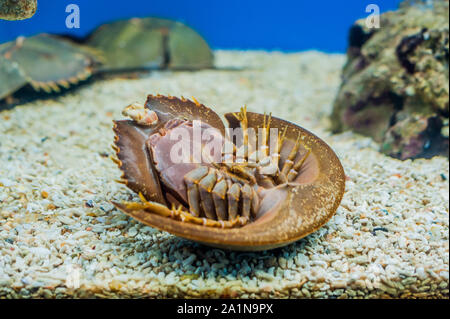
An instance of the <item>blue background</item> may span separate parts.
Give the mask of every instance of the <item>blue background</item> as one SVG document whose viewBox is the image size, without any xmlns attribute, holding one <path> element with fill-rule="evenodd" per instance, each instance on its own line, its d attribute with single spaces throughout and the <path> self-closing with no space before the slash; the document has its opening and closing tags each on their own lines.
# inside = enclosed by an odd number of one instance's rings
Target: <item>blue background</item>
<svg viewBox="0 0 450 319">
<path fill-rule="evenodd" d="M 178 20 L 187 24 L 194 28 L 216 49 L 257 49 L 295 51 L 313 49 L 329 52 L 345 52 L 348 29 L 354 21 L 368 15 L 365 11 L 366 6 L 371 3 L 377 4 L 382 12 L 396 9 L 401 0 L 348 0 L 342 1 L 324 0 L 320 1 L 292 0 L 265 1 L 243 0 L 123 0 L 38 0 L 38 11 L 31 19 L 20 21 L 0 21 L 0 43 L 12 40 L 21 35 L 31 35 L 42 32 L 71 34 L 78 36 L 85 36 L 100 24 L 116 19 L 133 17 L 156 16 Z M 71 2 L 80 6 L 80 29 L 67 29 L 64 23 L 68 14 L 65 9 Z"/>
</svg>

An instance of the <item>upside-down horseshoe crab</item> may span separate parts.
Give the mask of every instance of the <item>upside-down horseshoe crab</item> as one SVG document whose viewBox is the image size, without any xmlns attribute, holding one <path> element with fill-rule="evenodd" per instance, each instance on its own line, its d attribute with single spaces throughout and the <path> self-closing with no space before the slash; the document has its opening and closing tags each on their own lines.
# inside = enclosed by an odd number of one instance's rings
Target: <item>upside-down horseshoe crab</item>
<svg viewBox="0 0 450 319">
<path fill-rule="evenodd" d="M 224 114 L 231 129 L 226 129 L 218 115 L 203 104 L 182 98 L 149 95 L 144 106 L 135 104 L 129 106 L 122 112 L 132 120 L 114 121 L 115 141 L 113 147 L 118 158 L 113 158 L 123 172 L 121 182 L 140 195 L 141 202 L 114 202 L 116 207 L 142 223 L 190 240 L 217 247 L 245 251 L 256 251 L 276 248 L 296 241 L 317 230 L 330 219 L 338 207 L 344 193 L 345 177 L 341 163 L 328 145 L 310 132 L 292 123 L 273 117 L 247 111 L 242 107 L 240 112 Z M 195 142 L 202 156 L 193 161 Z M 183 156 L 178 150 L 188 150 Z M 253 134 L 251 129 L 259 129 L 258 133 Z M 172 159 L 174 155 L 181 155 L 177 160 Z"/>
</svg>

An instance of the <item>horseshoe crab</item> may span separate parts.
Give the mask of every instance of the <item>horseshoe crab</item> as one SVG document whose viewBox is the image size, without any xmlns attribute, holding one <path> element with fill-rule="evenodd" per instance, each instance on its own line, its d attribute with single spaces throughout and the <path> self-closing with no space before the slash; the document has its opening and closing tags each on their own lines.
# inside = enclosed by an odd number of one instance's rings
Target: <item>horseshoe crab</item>
<svg viewBox="0 0 450 319">
<path fill-rule="evenodd" d="M 13 92 L 14 92 L 26 84 L 27 82 L 26 78 L 22 71 L 18 66 L 17 63 L 12 63 L 0 55 L 0 100 L 8 96 Z"/>
<path fill-rule="evenodd" d="M 62 88 L 67 88 L 89 78 L 93 74 L 101 74 L 107 72 L 117 72 L 147 69 L 193 70 L 213 67 L 213 55 L 208 45 L 200 35 L 190 28 L 179 22 L 155 18 L 134 19 L 119 21 L 101 26 L 86 39 L 72 39 L 44 34 L 40 34 L 28 38 L 20 37 L 16 40 L 0 45 L 0 79 L 9 79 L 0 82 L 0 101 L 10 96 L 15 92 L 28 84 L 36 91 L 43 91 L 47 93 L 60 92 Z M 7 104 L 13 100 L 8 98 Z"/>
<path fill-rule="evenodd" d="M 67 88 L 91 76 L 93 66 L 100 60 L 91 49 L 73 43 L 64 39 L 46 34 L 40 34 L 29 38 L 19 37 L 17 40 L 6 43 L 0 45 L 0 79 L 4 78 L 9 80 L 0 82 L 0 99 L 10 95 L 23 86 L 29 84 L 34 90 L 38 91 L 42 90 L 48 93 L 55 92 L 59 92 L 63 88 Z"/>
<path fill-rule="evenodd" d="M 118 156 L 113 158 L 123 173 L 121 182 L 140 195 L 141 202 L 113 202 L 117 208 L 142 223 L 187 239 L 216 247 L 244 251 L 259 251 L 283 246 L 296 241 L 317 230 L 333 216 L 343 196 L 345 184 L 344 172 L 340 161 L 328 145 L 310 132 L 290 122 L 270 116 L 249 112 L 243 107 L 240 112 L 224 114 L 230 126 L 226 129 L 219 116 L 212 110 L 196 101 L 158 95 L 149 95 L 145 105 L 132 104 L 122 113 L 132 119 L 114 121 L 115 140 L 113 148 Z M 193 144 L 196 144 L 201 155 L 195 160 Z M 178 160 L 174 160 L 180 149 L 187 151 Z M 256 135 L 252 129 L 259 129 Z M 197 125 L 197 138 L 195 131 Z"/>
<path fill-rule="evenodd" d="M 31 18 L 35 13 L 37 9 L 37 0 L 0 0 L 0 19 L 9 20 L 21 20 Z"/>
<path fill-rule="evenodd" d="M 180 22 L 156 18 L 135 18 L 131 19 L 113 22 L 101 26 L 90 35 L 86 44 L 102 52 L 106 60 L 100 70 L 113 71 L 120 71 L 136 69 L 192 69 L 209 68 L 213 66 L 213 55 L 206 41 L 195 31 Z"/>
</svg>

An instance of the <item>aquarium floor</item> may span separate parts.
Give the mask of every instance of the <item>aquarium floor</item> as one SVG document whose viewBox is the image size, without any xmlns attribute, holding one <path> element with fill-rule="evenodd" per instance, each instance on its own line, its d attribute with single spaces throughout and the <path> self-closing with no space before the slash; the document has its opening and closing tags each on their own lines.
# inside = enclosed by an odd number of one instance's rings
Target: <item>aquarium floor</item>
<svg viewBox="0 0 450 319">
<path fill-rule="evenodd" d="M 334 136 L 327 130 L 332 103 L 339 84 L 339 74 L 346 57 L 315 52 L 288 54 L 260 52 L 217 51 L 218 67 L 246 67 L 242 70 L 208 70 L 197 72 L 156 72 L 139 79 L 109 79 L 86 85 L 61 97 L 31 102 L 0 113 L 0 297 L 239 297 L 349 298 L 356 297 L 448 297 L 449 271 L 449 181 L 449 164 L 447 158 L 437 157 L 429 160 L 401 161 L 377 153 L 378 145 L 370 139 L 348 132 Z M 250 111 L 269 112 L 307 128 L 329 143 L 341 159 L 347 176 L 346 193 L 336 215 L 320 230 L 296 243 L 277 250 L 257 253 L 240 253 L 208 248 L 141 225 L 113 207 L 109 200 L 129 200 L 137 196 L 116 181 L 122 174 L 109 158 L 113 139 L 112 120 L 121 118 L 121 108 L 132 102 L 144 102 L 148 93 L 193 96 L 219 113 L 238 109 L 246 103 Z"/>
</svg>

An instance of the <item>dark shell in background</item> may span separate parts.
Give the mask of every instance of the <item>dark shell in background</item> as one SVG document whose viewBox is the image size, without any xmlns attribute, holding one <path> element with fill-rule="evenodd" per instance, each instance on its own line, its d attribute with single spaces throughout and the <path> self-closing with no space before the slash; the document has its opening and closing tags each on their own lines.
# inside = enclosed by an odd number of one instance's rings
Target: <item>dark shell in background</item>
<svg viewBox="0 0 450 319">
<path fill-rule="evenodd" d="M 157 70 L 161 69 L 182 70 L 195 70 L 213 67 L 213 53 L 204 39 L 192 29 L 181 23 L 174 21 L 156 18 L 135 18 L 128 20 L 119 21 L 101 26 L 86 39 L 72 39 L 55 35 L 41 34 L 26 38 L 20 37 L 14 41 L 0 44 L 0 101 L 13 94 L 28 83 L 36 91 L 42 91 L 48 93 L 60 92 L 61 88 L 68 88 L 88 78 L 93 74 L 123 72 L 139 70 Z M 25 94 L 16 94 L 28 98 L 33 95 L 33 89 Z"/>
<path fill-rule="evenodd" d="M 139 69 L 181 69 L 192 70 L 213 67 L 213 55 L 206 41 L 194 30 L 179 22 L 156 18 L 134 18 L 129 20 L 118 21 L 100 26 L 88 39 L 86 44 L 102 52 L 106 60 L 101 69 L 108 71 L 115 71 Z"/>
<path fill-rule="evenodd" d="M 125 204 L 115 203 L 118 208 L 135 219 L 145 224 L 187 239 L 211 246 L 240 251 L 260 251 L 283 246 L 296 241 L 319 229 L 334 215 L 341 201 L 345 188 L 345 175 L 341 163 L 331 148 L 322 140 L 310 132 L 293 123 L 272 117 L 271 127 L 281 130 L 287 127 L 286 138 L 286 149 L 281 149 L 281 162 L 285 159 L 297 137 L 301 133 L 303 145 L 311 149 L 311 153 L 297 179 L 290 183 L 273 188 L 273 196 L 267 196 L 269 203 L 263 200 L 260 211 L 262 217 L 240 228 L 216 228 L 184 222 L 144 211 L 129 209 Z M 145 147 L 146 136 L 157 130 L 170 119 L 180 117 L 192 120 L 201 119 L 222 132 L 224 127 L 216 112 L 205 106 L 188 100 L 158 95 L 148 97 L 146 107 L 156 112 L 160 120 L 155 127 L 143 127 L 132 121 L 116 121 L 114 126 L 117 155 L 120 162 L 119 166 L 123 173 L 122 177 L 128 187 L 137 193 L 141 192 L 147 199 L 165 204 L 164 193 L 160 191 L 158 175 L 151 162 Z M 247 112 L 249 127 L 257 128 L 263 126 L 265 116 L 257 113 Z M 232 114 L 228 112 L 225 116 L 231 128 L 238 127 L 239 123 Z"/>
<path fill-rule="evenodd" d="M 21 20 L 31 18 L 35 13 L 37 9 L 37 0 L 0 0 L 0 19 L 9 20 Z"/>
<path fill-rule="evenodd" d="M 400 159 L 417 158 L 421 157 L 428 158 L 438 155 L 448 155 L 449 145 L 448 137 L 449 125 L 449 20 L 448 1 L 437 0 L 432 2 L 420 1 L 405 1 L 399 10 L 385 13 L 380 16 L 380 28 L 367 28 L 365 19 L 357 21 L 350 30 L 349 38 L 348 59 L 342 74 L 342 83 L 334 104 L 334 109 L 331 119 L 334 133 L 349 130 L 371 137 L 381 145 L 381 152 Z"/>
<path fill-rule="evenodd" d="M 92 70 L 97 58 L 94 53 L 90 52 L 90 49 L 58 37 L 46 34 L 41 34 L 27 38 L 18 38 L 17 40 L 5 43 L 0 45 L 0 79 L 7 78 L 9 81 L 0 81 L 0 99 L 12 94 L 12 93 L 26 84 L 30 84 L 36 91 L 42 90 L 48 93 L 57 92 L 87 78 L 92 74 Z"/>
</svg>

